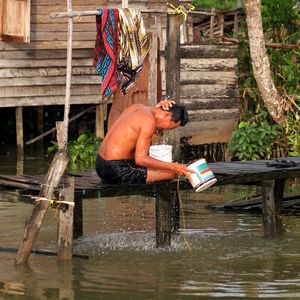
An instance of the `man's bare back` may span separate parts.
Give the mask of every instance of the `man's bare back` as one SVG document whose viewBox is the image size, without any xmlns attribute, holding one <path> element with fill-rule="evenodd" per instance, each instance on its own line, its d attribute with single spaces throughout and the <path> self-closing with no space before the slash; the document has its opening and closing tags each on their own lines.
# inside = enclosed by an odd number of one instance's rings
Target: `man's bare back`
<svg viewBox="0 0 300 300">
<path fill-rule="evenodd" d="M 96 169 L 99 176 L 106 181 L 114 183 L 123 183 L 127 182 L 132 183 L 152 182 L 156 181 L 172 179 L 179 175 L 188 175 L 191 171 L 185 165 L 160 161 L 149 156 L 149 150 L 151 143 L 151 139 L 156 130 L 168 130 L 179 127 L 182 123 L 185 115 L 184 125 L 187 121 L 187 114 L 184 108 L 174 105 L 173 101 L 164 100 L 154 107 L 151 107 L 140 104 L 135 104 L 125 110 L 112 126 L 105 137 L 100 146 L 96 164 Z M 175 114 L 179 119 L 173 120 Z M 168 106 L 170 109 L 172 112 L 168 111 Z M 177 109 L 177 114 L 174 112 Z"/>
<path fill-rule="evenodd" d="M 107 134 L 101 145 L 99 149 L 99 154 L 103 159 L 109 160 L 134 159 L 136 145 L 141 129 L 146 127 L 150 129 L 149 134 L 153 135 L 155 132 L 155 120 L 151 110 L 154 108 L 140 104 L 134 104 L 125 110 L 115 122 Z"/>
</svg>

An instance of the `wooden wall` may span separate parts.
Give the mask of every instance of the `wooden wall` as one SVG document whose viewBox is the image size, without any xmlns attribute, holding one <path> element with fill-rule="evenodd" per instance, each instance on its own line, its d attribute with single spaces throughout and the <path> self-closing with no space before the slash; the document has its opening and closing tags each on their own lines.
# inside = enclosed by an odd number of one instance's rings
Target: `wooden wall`
<svg viewBox="0 0 300 300">
<path fill-rule="evenodd" d="M 180 129 L 180 133 L 181 137 L 186 137 L 188 143 L 192 145 L 208 144 L 215 143 L 225 143 L 229 141 L 231 133 L 236 128 L 240 115 L 239 108 L 239 91 L 237 79 L 237 70 L 238 66 L 237 53 L 238 50 L 236 46 L 221 44 L 223 45 L 187 45 L 181 47 L 181 103 L 186 106 L 189 112 L 191 122 Z"/>
<path fill-rule="evenodd" d="M 31 0 L 31 42 L 27 44 L 0 41 L 0 107 L 31 106 L 36 106 L 64 104 L 65 85 L 67 34 L 67 19 L 50 19 L 48 15 L 52 12 L 66 11 L 66 0 Z M 73 47 L 73 71 L 71 97 L 71 104 L 80 104 L 101 103 L 99 88 L 99 78 L 92 65 L 92 59 L 96 33 L 95 16 L 76 18 L 74 22 Z M 73 10 L 95 10 L 101 6 L 120 7 L 122 1 L 98 0 L 73 0 Z M 143 9 L 166 9 L 165 1 L 153 1 L 137 0 L 129 2 L 129 7 L 137 7 Z M 144 14 L 146 28 L 153 31 L 155 27 L 155 16 L 151 14 Z M 166 22 L 166 15 L 161 15 L 159 22 L 164 25 L 160 26 L 165 32 Z"/>
</svg>

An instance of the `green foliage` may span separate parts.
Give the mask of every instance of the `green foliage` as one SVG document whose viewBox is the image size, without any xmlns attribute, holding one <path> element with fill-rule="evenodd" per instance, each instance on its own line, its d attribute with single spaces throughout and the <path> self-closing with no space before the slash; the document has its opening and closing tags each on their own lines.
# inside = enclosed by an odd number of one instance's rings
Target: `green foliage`
<svg viewBox="0 0 300 300">
<path fill-rule="evenodd" d="M 289 117 L 286 125 L 285 128 L 284 127 L 287 139 L 287 143 L 289 146 L 289 150 L 288 154 L 291 156 L 300 156 L 300 117 L 298 114 L 294 117 Z"/>
<path fill-rule="evenodd" d="M 72 169 L 90 169 L 94 168 L 95 164 L 96 157 L 100 143 L 102 142 L 94 136 L 88 133 L 83 133 L 75 140 L 68 142 L 68 156 L 70 161 L 70 165 Z M 52 146 L 48 147 L 48 153 L 54 153 L 57 149 L 57 142 L 52 142 Z"/>
<path fill-rule="evenodd" d="M 238 128 L 232 134 L 230 143 L 229 148 L 233 153 L 239 160 L 254 160 L 262 158 L 270 158 L 271 156 L 272 144 L 277 134 L 277 125 L 272 124 L 268 119 L 268 113 L 262 110 L 259 114 L 253 115 L 246 115 L 244 120 L 240 122 Z"/>
<path fill-rule="evenodd" d="M 222 10 L 231 9 L 233 9 L 237 7 L 237 1 L 235 0 L 225 0 L 221 1 L 213 0 L 193 0 L 193 5 L 197 8 L 214 8 Z"/>
</svg>

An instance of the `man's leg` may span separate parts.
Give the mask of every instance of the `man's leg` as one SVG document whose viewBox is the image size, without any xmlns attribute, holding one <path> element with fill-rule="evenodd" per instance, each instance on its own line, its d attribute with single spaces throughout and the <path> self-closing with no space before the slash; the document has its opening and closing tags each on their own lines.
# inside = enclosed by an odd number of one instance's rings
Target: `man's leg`
<svg viewBox="0 0 300 300">
<path fill-rule="evenodd" d="M 146 183 L 151 183 L 155 181 L 159 181 L 175 179 L 177 176 L 175 172 L 163 170 L 154 170 L 148 169 L 147 174 Z"/>
</svg>

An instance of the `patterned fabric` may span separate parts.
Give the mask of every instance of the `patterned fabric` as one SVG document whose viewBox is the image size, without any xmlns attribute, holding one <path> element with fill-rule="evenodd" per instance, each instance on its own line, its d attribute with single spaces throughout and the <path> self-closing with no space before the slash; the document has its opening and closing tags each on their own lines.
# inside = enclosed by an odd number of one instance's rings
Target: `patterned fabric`
<svg viewBox="0 0 300 300">
<path fill-rule="evenodd" d="M 135 10 L 126 8 L 124 9 L 119 9 L 119 25 L 120 29 L 119 40 L 120 45 L 119 60 L 118 70 L 122 73 L 122 88 L 123 94 L 125 94 L 134 87 L 137 77 L 137 73 L 142 69 L 143 62 L 149 51 L 149 42 L 144 25 L 144 23 L 140 11 Z"/>
<path fill-rule="evenodd" d="M 119 9 L 110 9 L 104 8 L 98 10 L 101 14 L 96 16 L 96 23 L 97 33 L 94 51 L 94 58 L 93 63 L 96 68 L 96 70 L 101 77 L 102 82 L 101 85 L 101 93 L 103 97 L 108 97 L 112 95 L 116 90 L 121 80 L 117 70 L 118 50 L 118 46 L 119 28 L 118 24 L 119 18 Z"/>
</svg>

